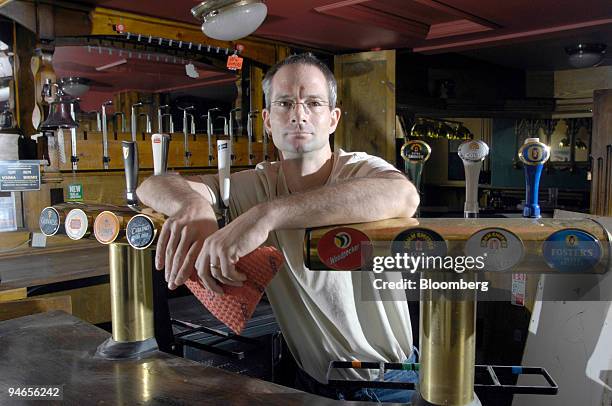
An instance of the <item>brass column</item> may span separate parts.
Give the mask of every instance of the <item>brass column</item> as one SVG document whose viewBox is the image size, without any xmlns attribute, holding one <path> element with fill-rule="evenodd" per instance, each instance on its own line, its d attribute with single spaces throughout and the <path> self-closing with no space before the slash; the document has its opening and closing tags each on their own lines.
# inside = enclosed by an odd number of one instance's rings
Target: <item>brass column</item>
<svg viewBox="0 0 612 406">
<path fill-rule="evenodd" d="M 126 244 L 112 243 L 109 247 L 111 297 L 111 307 L 113 331 L 113 339 L 118 342 L 126 342 L 143 341 L 154 337 L 152 279 L 152 262 L 150 250 L 136 250 Z"/>
<path fill-rule="evenodd" d="M 154 328 L 152 271 L 152 250 L 137 250 L 124 243 L 110 243 L 109 249 L 112 331 L 112 337 L 108 339 L 99 346 L 96 353 L 96 357 L 108 359 L 139 359 L 158 349 Z"/>
<path fill-rule="evenodd" d="M 468 405 L 474 401 L 475 337 L 476 305 L 476 291 L 461 291 L 453 292 L 442 290 L 422 290 L 420 306 L 420 393 L 423 399 L 432 404 L 438 405 L 461 406 Z M 448 272 L 434 272 L 427 273 L 428 278 L 437 282 L 456 280 L 456 275 L 452 275 Z M 474 275 L 466 272 L 461 277 L 467 282 L 475 279 Z"/>
</svg>

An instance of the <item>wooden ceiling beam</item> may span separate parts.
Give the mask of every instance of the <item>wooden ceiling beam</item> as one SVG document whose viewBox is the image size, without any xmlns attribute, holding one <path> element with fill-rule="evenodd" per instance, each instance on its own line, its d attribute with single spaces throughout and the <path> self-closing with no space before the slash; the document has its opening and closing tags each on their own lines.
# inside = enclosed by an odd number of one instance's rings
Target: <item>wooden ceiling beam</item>
<svg viewBox="0 0 612 406">
<path fill-rule="evenodd" d="M 122 24 L 127 32 L 149 36 L 166 38 L 178 41 L 200 43 L 217 47 L 233 49 L 240 43 L 245 47 L 241 55 L 262 64 L 270 66 L 276 62 L 276 48 L 274 43 L 247 37 L 236 41 L 221 41 L 206 37 L 202 32 L 199 25 L 189 24 L 131 13 L 97 7 L 91 14 L 92 28 L 89 35 L 120 36 L 116 29 L 117 24 Z"/>
<path fill-rule="evenodd" d="M 612 18 L 608 18 L 558 26 L 529 30 L 512 32 L 500 33 L 478 38 L 466 39 L 445 42 L 436 40 L 435 44 L 419 47 L 415 47 L 412 51 L 427 54 L 432 54 L 450 52 L 459 52 L 472 49 L 531 41 L 538 39 L 544 39 L 557 36 L 560 33 L 566 33 L 570 31 L 612 24 Z"/>
<path fill-rule="evenodd" d="M 436 0 L 412 0 L 415 2 L 434 9 L 441 11 L 445 13 L 459 18 L 468 20 L 483 26 L 488 27 L 492 29 L 498 29 L 503 27 L 499 24 L 481 17 L 459 9 L 446 4 Z"/>
<path fill-rule="evenodd" d="M 391 31 L 396 32 L 402 35 L 414 38 L 424 39 L 427 35 L 429 31 L 429 25 L 424 23 L 381 11 L 362 4 L 355 4 L 349 1 L 341 6 L 337 4 L 314 8 L 317 12 L 339 18 L 369 25 L 376 26 Z"/>
</svg>

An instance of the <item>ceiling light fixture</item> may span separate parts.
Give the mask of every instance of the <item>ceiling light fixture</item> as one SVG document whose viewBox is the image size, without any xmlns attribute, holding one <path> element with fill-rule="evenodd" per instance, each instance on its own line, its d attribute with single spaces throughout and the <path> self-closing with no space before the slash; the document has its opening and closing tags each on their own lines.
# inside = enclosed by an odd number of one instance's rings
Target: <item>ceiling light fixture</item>
<svg viewBox="0 0 612 406">
<path fill-rule="evenodd" d="M 262 24 L 266 17 L 267 13 L 267 8 L 262 0 L 206 0 L 190 10 L 192 14 L 196 19 L 203 21 L 202 30 L 205 35 L 211 38 L 219 40 L 232 41 L 245 37 L 251 34 Z"/>
<path fill-rule="evenodd" d="M 64 93 L 74 97 L 79 97 L 86 93 L 89 90 L 90 86 L 89 87 L 90 80 L 85 78 L 77 77 L 68 77 L 60 79 L 59 84 Z"/>
<path fill-rule="evenodd" d="M 598 64 L 602 61 L 606 50 L 606 44 L 594 43 L 586 44 L 582 43 L 574 46 L 569 46 L 564 49 L 568 55 L 568 60 L 570 65 L 576 68 L 584 68 L 596 66 Z"/>
</svg>

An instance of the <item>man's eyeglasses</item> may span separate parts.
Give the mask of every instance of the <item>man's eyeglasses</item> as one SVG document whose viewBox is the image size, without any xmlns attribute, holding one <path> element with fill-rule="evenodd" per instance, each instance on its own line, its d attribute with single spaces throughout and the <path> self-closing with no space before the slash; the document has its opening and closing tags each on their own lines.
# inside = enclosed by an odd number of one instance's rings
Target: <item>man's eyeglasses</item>
<svg viewBox="0 0 612 406">
<path fill-rule="evenodd" d="M 296 102 L 292 100 L 281 100 L 277 101 L 274 101 L 270 104 L 273 106 L 280 112 L 287 113 L 292 110 L 298 105 L 302 105 L 307 113 L 311 113 L 315 114 L 324 112 L 330 106 L 328 102 L 317 100 L 311 100 L 304 102 Z"/>
</svg>

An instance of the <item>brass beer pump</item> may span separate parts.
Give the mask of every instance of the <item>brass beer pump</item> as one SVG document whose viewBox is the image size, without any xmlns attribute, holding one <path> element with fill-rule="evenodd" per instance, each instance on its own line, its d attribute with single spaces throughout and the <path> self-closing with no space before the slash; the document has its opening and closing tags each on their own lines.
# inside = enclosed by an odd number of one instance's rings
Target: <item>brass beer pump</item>
<svg viewBox="0 0 612 406">
<path fill-rule="evenodd" d="M 155 336 L 153 316 L 152 251 L 134 249 L 123 240 L 116 240 L 109 243 L 109 253 L 111 296 L 112 336 L 98 347 L 96 356 L 109 359 L 136 359 L 144 357 L 147 353 L 157 350 L 158 346 Z M 138 202 L 135 193 L 138 176 L 138 165 L 137 144 L 133 141 L 122 141 L 122 154 L 124 158 L 126 181 L 126 199 L 129 207 L 133 210 L 138 209 Z M 128 241 L 130 237 L 130 229 L 125 223 L 126 219 L 131 217 L 130 221 L 139 214 L 135 210 L 133 213 L 121 218 L 107 214 L 111 230 L 106 232 L 107 241 L 117 237 L 122 233 Z M 104 238 L 100 233 L 95 236 L 100 240 Z"/>
</svg>

